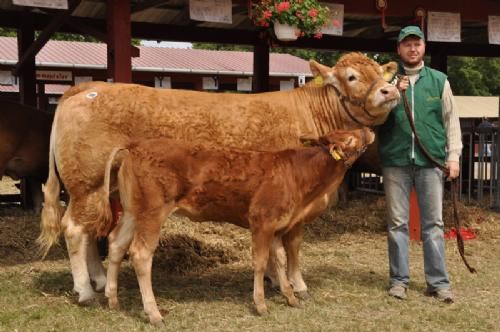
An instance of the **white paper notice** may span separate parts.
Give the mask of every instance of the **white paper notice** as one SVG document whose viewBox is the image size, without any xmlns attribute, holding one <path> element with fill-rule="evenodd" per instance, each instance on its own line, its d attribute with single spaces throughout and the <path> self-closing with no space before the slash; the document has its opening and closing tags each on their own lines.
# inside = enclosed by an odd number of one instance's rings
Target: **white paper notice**
<svg viewBox="0 0 500 332">
<path fill-rule="evenodd" d="M 76 85 L 80 83 L 87 82 L 89 82 L 93 80 L 93 77 L 91 76 L 75 76 L 74 79 L 74 84 Z"/>
<path fill-rule="evenodd" d="M 428 12 L 427 39 L 428 41 L 451 42 L 461 42 L 461 26 L 460 13 L 438 12 Z"/>
<path fill-rule="evenodd" d="M 39 7 L 55 9 L 68 9 L 68 1 L 66 0 L 13 0 L 12 2 L 14 5 L 23 6 Z"/>
<path fill-rule="evenodd" d="M 492 44 L 500 44 L 500 16 L 488 16 L 488 29 L 489 43 Z"/>
<path fill-rule="evenodd" d="M 328 7 L 330 11 L 329 14 L 329 21 L 330 21 L 328 25 L 322 28 L 321 33 L 329 35 L 335 35 L 342 36 L 343 34 L 344 9 L 344 4 L 326 3 L 319 3 L 323 6 Z"/>
<path fill-rule="evenodd" d="M 190 19 L 200 21 L 232 24 L 232 0 L 189 0 Z"/>
</svg>

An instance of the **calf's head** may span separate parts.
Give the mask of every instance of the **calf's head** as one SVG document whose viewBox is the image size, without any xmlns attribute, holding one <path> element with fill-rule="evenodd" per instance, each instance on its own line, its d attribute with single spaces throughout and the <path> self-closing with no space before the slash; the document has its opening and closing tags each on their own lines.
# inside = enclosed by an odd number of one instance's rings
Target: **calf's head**
<svg viewBox="0 0 500 332">
<path fill-rule="evenodd" d="M 346 166 L 350 167 L 356 160 L 366 149 L 369 144 L 373 143 L 375 136 L 374 132 L 365 126 L 363 129 L 349 130 L 339 130 L 333 131 L 324 136 L 321 137 L 317 140 L 312 140 L 312 145 L 322 145 L 327 147 L 332 157 L 336 160 L 343 161 Z"/>
<path fill-rule="evenodd" d="M 348 53 L 340 58 L 334 67 L 328 67 L 320 64 L 313 60 L 310 61 L 310 65 L 311 71 L 316 78 L 317 84 L 330 86 L 334 89 L 330 92 L 336 94 L 348 110 L 342 110 L 350 113 L 349 117 L 360 126 L 373 126 L 382 124 L 387 118 L 390 111 L 398 103 L 400 96 L 398 89 L 389 83 L 397 72 L 397 62 L 392 62 L 382 65 L 360 53 Z"/>
</svg>

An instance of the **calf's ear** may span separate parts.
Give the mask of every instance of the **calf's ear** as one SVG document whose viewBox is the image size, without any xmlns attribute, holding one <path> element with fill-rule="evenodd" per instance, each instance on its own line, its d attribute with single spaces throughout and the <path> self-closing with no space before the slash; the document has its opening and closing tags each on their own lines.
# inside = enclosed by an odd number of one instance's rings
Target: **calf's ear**
<svg viewBox="0 0 500 332">
<path fill-rule="evenodd" d="M 398 70 L 398 65 L 396 62 L 392 61 L 381 66 L 383 74 L 383 77 L 386 82 L 388 82 L 392 81 Z"/>
</svg>

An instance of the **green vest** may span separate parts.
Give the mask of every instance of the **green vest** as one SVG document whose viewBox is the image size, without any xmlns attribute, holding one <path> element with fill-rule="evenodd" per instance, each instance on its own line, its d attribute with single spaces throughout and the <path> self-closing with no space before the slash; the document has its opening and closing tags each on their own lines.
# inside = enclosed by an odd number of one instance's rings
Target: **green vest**
<svg viewBox="0 0 500 332">
<path fill-rule="evenodd" d="M 442 105 L 441 98 L 445 82 L 447 78 L 445 74 L 425 66 L 421 70 L 418 79 L 413 87 L 413 92 L 411 86 L 405 91 L 411 111 L 412 107 L 412 91 L 415 105 L 413 116 L 418 137 L 425 148 L 439 163 L 445 163 L 446 145 L 447 140 L 442 117 Z M 412 149 L 412 132 L 404 108 L 404 103 L 401 96 L 400 103 L 392 110 L 387 120 L 379 129 L 379 147 L 380 159 L 383 166 L 402 166 L 415 165 L 425 167 L 432 167 L 432 165 L 422 153 L 415 142 Z M 414 150 L 414 160 L 411 154 Z"/>
</svg>

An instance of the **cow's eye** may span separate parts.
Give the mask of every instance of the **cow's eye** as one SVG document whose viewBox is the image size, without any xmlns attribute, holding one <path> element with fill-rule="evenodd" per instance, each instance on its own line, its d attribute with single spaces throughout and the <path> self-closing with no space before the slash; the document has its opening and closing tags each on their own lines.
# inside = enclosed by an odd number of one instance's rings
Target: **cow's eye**
<svg viewBox="0 0 500 332">
<path fill-rule="evenodd" d="M 356 80 L 356 77 L 354 75 L 351 75 L 348 77 L 348 81 L 351 82 Z"/>
</svg>

